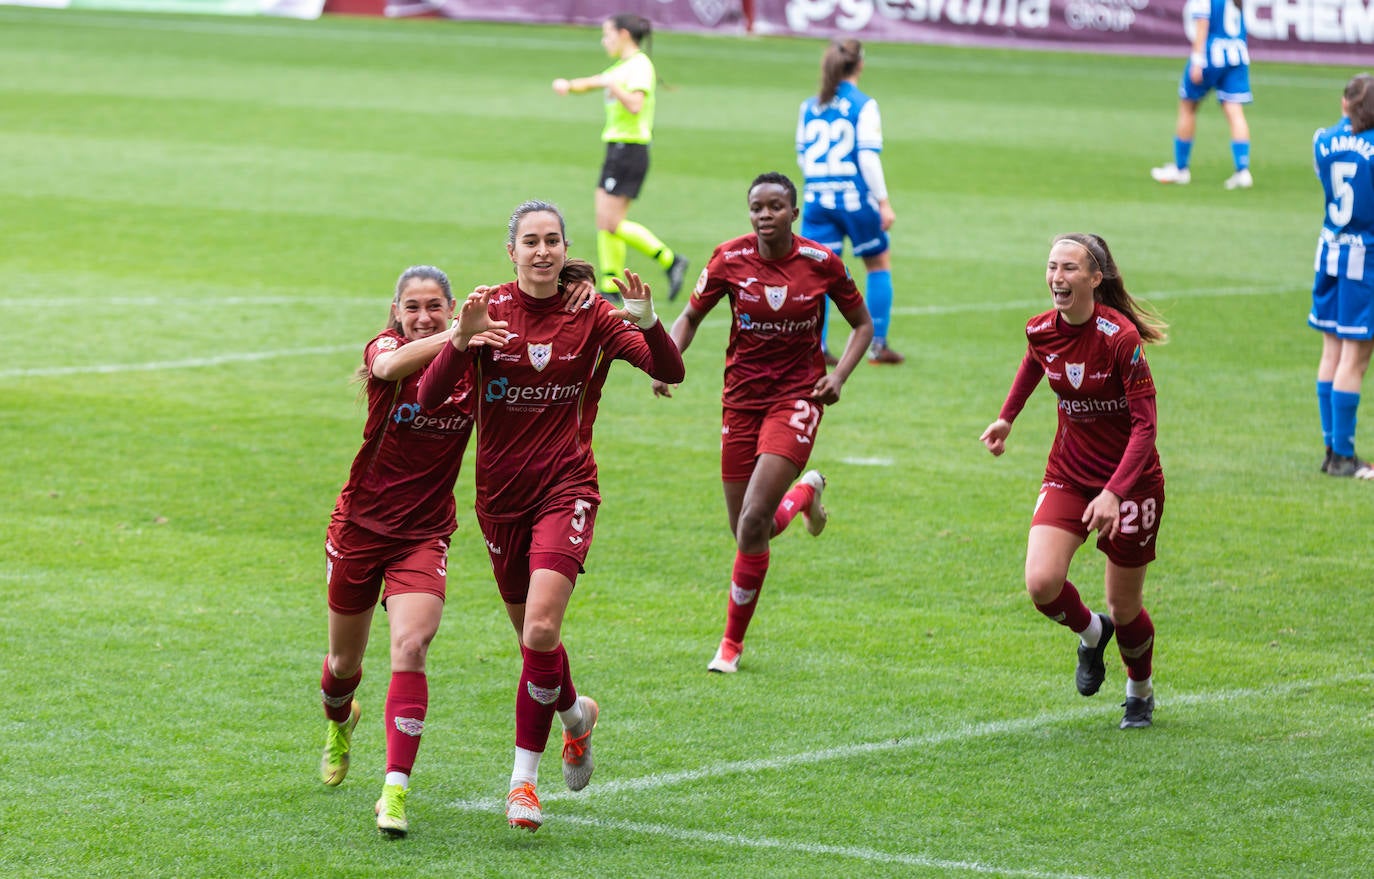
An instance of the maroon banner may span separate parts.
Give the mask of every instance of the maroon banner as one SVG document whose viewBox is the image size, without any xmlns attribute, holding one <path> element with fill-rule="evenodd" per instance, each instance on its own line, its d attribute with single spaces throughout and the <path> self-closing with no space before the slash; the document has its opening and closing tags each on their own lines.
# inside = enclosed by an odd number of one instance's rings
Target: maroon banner
<svg viewBox="0 0 1374 879">
<path fill-rule="evenodd" d="M 756 32 L 830 37 L 849 34 L 864 39 L 962 45 L 1083 50 L 1143 54 L 1187 54 L 1189 41 L 1184 18 L 1185 0 L 756 0 Z M 1269 60 L 1374 66 L 1374 0 L 1243 0 L 1252 62 Z"/>
<path fill-rule="evenodd" d="M 1179 56 L 1181 65 L 1190 44 L 1184 21 L 1184 0 L 501 0 L 380 0 L 387 16 L 438 15 L 454 19 L 594 25 L 619 12 L 637 13 L 651 20 L 657 29 L 818 37 L 855 36 L 864 40 Z M 1252 60 L 1356 65 L 1374 68 L 1374 0 L 1243 0 Z M 338 7 L 367 0 L 330 0 L 325 11 L 346 11 Z"/>
<path fill-rule="evenodd" d="M 500 0 L 385 0 L 385 14 L 390 17 L 435 14 L 450 18 L 466 20 L 597 25 L 613 15 L 624 13 L 638 14 L 650 20 L 656 29 L 725 32 L 744 32 L 747 27 L 743 0 Z"/>
</svg>

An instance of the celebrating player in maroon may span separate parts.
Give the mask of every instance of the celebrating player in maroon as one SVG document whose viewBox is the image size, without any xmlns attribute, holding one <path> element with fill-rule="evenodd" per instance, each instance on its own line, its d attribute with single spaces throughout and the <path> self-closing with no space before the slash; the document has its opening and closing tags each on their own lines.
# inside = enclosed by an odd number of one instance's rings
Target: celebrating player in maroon
<svg viewBox="0 0 1374 879">
<path fill-rule="evenodd" d="M 1075 682 L 1080 694 L 1095 695 L 1105 678 L 1104 652 L 1114 632 L 1128 676 L 1122 728 L 1151 726 L 1153 713 L 1152 662 L 1154 627 L 1141 601 L 1147 565 L 1154 559 L 1164 500 L 1164 478 L 1156 447 L 1155 387 L 1141 345 L 1165 340 L 1165 324 L 1130 297 L 1106 242 L 1098 235 L 1073 233 L 1056 237 L 1049 254 L 1045 278 L 1055 307 L 1027 323 L 1028 348 L 998 418 L 979 437 L 994 456 L 1003 454 L 1012 423 L 1044 376 L 1057 396 L 1058 426 L 1031 522 L 1025 568 L 1026 587 L 1038 611 L 1081 636 Z M 1093 529 L 1098 531 L 1097 547 L 1106 555 L 1105 596 L 1109 614 L 1092 614 L 1067 576 L 1072 557 Z"/>
<path fill-rule="evenodd" d="M 433 266 L 414 266 L 401 274 L 392 303 L 390 325 L 366 345 L 360 378 L 366 381 L 368 408 L 363 443 L 334 509 L 326 540 L 329 619 L 329 651 L 322 670 L 321 689 L 328 728 L 320 772 L 325 785 L 340 785 L 348 771 L 352 733 L 361 711 L 354 696 L 362 677 L 362 662 L 379 593 L 389 618 L 391 678 L 385 705 L 387 765 L 383 793 L 376 810 L 379 830 L 397 837 L 406 834 L 405 800 L 429 701 L 425 665 L 428 648 L 439 627 L 446 589 L 446 553 L 456 525 L 453 490 L 473 422 L 469 383 L 459 381 L 444 398 L 425 408 L 418 404 L 419 373 L 448 342 L 454 302 L 448 278 Z"/>
<path fill-rule="evenodd" d="M 321 691 L 327 722 L 321 776 L 326 785 L 337 786 L 349 770 L 352 734 L 362 710 L 354 697 L 362 678 L 362 663 L 379 594 L 389 619 L 391 677 L 385 706 L 386 778 L 376 810 L 378 830 L 396 837 L 408 833 L 405 802 L 428 706 L 426 652 L 439 627 L 446 592 L 447 550 L 456 525 L 453 490 L 473 424 L 472 386 L 466 375 L 456 378 L 449 393 L 422 407 L 418 400 L 421 372 L 450 341 L 454 302 L 448 277 L 433 266 L 413 266 L 402 273 L 396 285 L 389 326 L 366 345 L 358 379 L 365 382 L 368 405 L 364 441 L 336 503 L 326 541 L 330 647 L 322 670 Z M 589 279 L 568 278 L 565 307 L 574 312 L 596 294 Z M 499 332 L 473 338 L 474 347 L 503 340 Z"/>
<path fill-rule="evenodd" d="M 530 201 L 519 206 L 509 221 L 507 249 L 518 279 L 498 287 L 478 287 L 463 303 L 451 344 L 444 347 L 421 382 L 420 405 L 442 401 L 473 367 L 477 402 L 476 508 L 499 589 L 520 640 L 523 666 L 516 698 L 516 751 L 506 811 L 510 826 L 538 830 L 543 814 L 536 793 L 538 766 L 557 710 L 564 727 L 563 767 L 565 782 L 572 791 L 586 787 L 593 769 L 590 736 L 599 715 L 597 703 L 576 693 L 561 635 L 561 624 L 578 574 L 584 572 L 600 498 L 591 442 L 597 405 L 613 359 L 626 360 L 659 381 L 678 382 L 684 374 L 681 356 L 654 313 L 649 287 L 630 271 L 617 285 L 625 306 L 618 310 L 602 297 L 572 315 L 559 307 L 560 274 L 575 267 L 591 278 L 590 265 L 568 260 L 565 224 L 561 212 L 548 202 Z M 500 334 L 503 341 L 474 350 L 471 341 Z"/>
<path fill-rule="evenodd" d="M 733 316 L 725 362 L 721 456 L 723 485 L 730 528 L 737 542 L 723 638 L 707 670 L 731 674 L 738 670 L 743 641 L 769 567 L 770 541 L 801 512 L 809 532 L 817 536 L 826 524 L 826 511 L 820 500 L 826 479 L 814 468 L 798 478 L 808 462 L 825 405 L 838 402 L 842 386 L 870 346 L 874 327 L 861 295 L 840 258 L 827 247 L 792 233 L 798 215 L 796 186 L 784 175 L 773 171 L 756 177 L 748 191 L 748 206 L 753 232 L 717 246 L 689 301 L 672 328 L 672 340 L 685 352 L 707 312 L 728 297 Z M 834 370 L 828 375 L 820 345 L 822 312 L 829 296 L 853 329 Z M 667 382 L 655 381 L 655 394 L 672 396 Z"/>
</svg>

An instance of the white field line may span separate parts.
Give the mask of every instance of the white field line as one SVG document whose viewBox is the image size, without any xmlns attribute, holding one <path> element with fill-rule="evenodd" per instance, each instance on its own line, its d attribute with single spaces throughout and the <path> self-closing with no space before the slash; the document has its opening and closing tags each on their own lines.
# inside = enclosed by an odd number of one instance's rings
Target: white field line
<svg viewBox="0 0 1374 879">
<path fill-rule="evenodd" d="M 754 774 L 888 752 L 924 748 L 979 738 L 1013 734 L 1103 714 L 1101 704 L 1031 717 L 957 726 L 917 736 L 891 738 L 763 759 L 734 761 L 682 772 L 655 774 L 639 778 L 599 783 L 581 792 L 551 792 L 540 797 L 543 803 L 585 800 L 590 797 L 644 791 L 736 774 Z M 558 821 L 662 836 L 688 842 L 724 843 L 804 854 L 834 855 L 876 862 L 897 863 L 977 873 L 1021 876 L 1030 879 L 1086 879 L 1078 876 L 997 866 L 980 862 L 947 860 L 924 855 L 893 853 L 872 849 L 798 842 L 691 830 L 665 825 L 563 815 L 559 814 Z M 1168 696 L 1159 700 L 1159 707 L 1214 704 L 1241 700 L 1280 697 L 1308 689 L 1374 681 L 1374 674 L 1355 674 L 1314 681 L 1295 681 L 1266 687 Z M 501 813 L 502 804 L 495 795 L 491 799 L 451 801 L 448 806 L 463 811 Z"/>
<path fill-rule="evenodd" d="M 1046 298 L 1011 301 L 985 302 L 963 302 L 922 306 L 893 307 L 893 314 L 912 316 L 954 314 L 968 312 L 1002 310 L 1047 310 L 1049 306 Z M 1146 301 L 1197 297 L 1210 298 L 1261 296 L 1297 292 L 1303 288 L 1287 286 L 1259 286 L 1204 288 L 1183 291 L 1173 290 L 1154 291 L 1132 294 L 1138 299 Z M 299 296 L 227 296 L 215 298 L 207 304 L 215 308 L 236 306 L 295 305 L 301 301 Z M 183 305 L 175 300 L 156 296 L 114 296 L 100 300 L 98 305 L 138 308 Z M 332 308 L 345 305 L 375 307 L 384 300 L 375 297 L 347 297 L 331 296 L 328 302 Z M 0 299 L 0 308 L 28 309 L 34 306 L 34 297 L 9 297 Z"/>
<path fill-rule="evenodd" d="M 216 296 L 208 292 L 202 306 L 209 309 L 237 306 L 255 307 L 273 305 L 299 306 L 304 298 L 299 295 L 240 296 Z M 148 295 L 144 296 L 112 296 L 102 298 L 94 302 L 93 308 L 108 306 L 136 308 L 176 307 L 183 310 L 196 304 L 177 300 L 172 298 Z M 329 296 L 328 304 L 331 309 L 343 306 L 365 306 L 377 308 L 384 317 L 387 300 L 384 296 L 355 297 Z M 33 297 L 0 298 L 0 308 L 33 309 L 38 298 L 36 293 Z"/>
<path fill-rule="evenodd" d="M 853 466 L 882 467 L 888 467 L 892 466 L 894 462 L 892 458 L 888 457 L 842 457 L 840 460 L 844 463 Z"/>
<path fill-rule="evenodd" d="M 361 352 L 361 345 L 355 344 L 255 352 L 229 353 L 207 357 L 178 360 L 120 364 L 102 364 L 4 369 L 0 371 L 0 378 L 61 376 L 81 374 L 108 374 L 130 372 L 201 368 L 233 363 L 261 361 L 286 357 L 329 355 L 350 351 Z"/>
<path fill-rule="evenodd" d="M 666 837 L 679 841 L 740 848 L 773 849 L 790 855 L 835 856 L 877 863 L 889 863 L 951 871 L 1021 877 L 1028 879 L 1098 879 L 1078 874 L 1055 873 L 1019 868 L 1012 868 L 976 861 L 954 861 L 916 854 L 894 853 L 868 848 L 810 843 L 716 832 L 690 830 L 664 825 L 609 819 L 560 815 L 556 819 L 558 823 L 565 823 Z"/>
<path fill-rule="evenodd" d="M 1077 720 L 1101 714 L 1101 706 L 1085 705 L 1075 710 L 1044 714 L 1040 716 L 964 725 L 910 737 L 900 737 L 874 742 L 855 744 L 758 760 L 736 761 L 684 772 L 660 774 L 600 784 L 574 795 L 568 792 L 552 792 L 542 799 L 550 801 L 624 792 L 636 792 L 732 774 L 750 774 L 892 751 L 904 751 L 912 748 L 935 746 L 977 738 L 1005 735 Z M 1302 681 L 1268 687 L 1186 695 L 1170 695 L 1158 700 L 1161 706 L 1203 704 L 1286 695 L 1294 691 L 1330 684 L 1374 680 L 1374 674 L 1364 674 L 1318 682 Z"/>
<path fill-rule="evenodd" d="M 358 348 L 358 344 L 271 351 L 231 353 L 202 358 L 125 364 L 106 364 L 0 369 L 0 378 L 39 377 L 85 374 L 104 374 L 175 369 L 200 368 L 238 362 L 253 362 L 286 357 L 334 354 Z M 894 308 L 894 314 L 908 316 L 929 316 L 1002 310 L 1020 310 L 1031 314 L 1048 308 L 1047 301 L 1041 299 L 1007 302 L 968 302 L 916 307 Z M 1140 294 L 1140 298 L 1147 301 L 1191 297 L 1219 297 L 1273 295 L 1293 292 L 1293 286 L 1279 287 L 1244 287 L 1181 291 L 1160 291 Z M 157 305 L 157 299 L 128 298 L 117 302 L 134 306 Z M 217 301 L 217 305 L 231 304 L 260 305 L 266 300 L 244 297 L 227 302 Z M 703 322 L 709 326 L 725 324 L 728 320 L 723 314 Z M 10 300 L 0 300 L 0 306 L 6 305 Z"/>
</svg>

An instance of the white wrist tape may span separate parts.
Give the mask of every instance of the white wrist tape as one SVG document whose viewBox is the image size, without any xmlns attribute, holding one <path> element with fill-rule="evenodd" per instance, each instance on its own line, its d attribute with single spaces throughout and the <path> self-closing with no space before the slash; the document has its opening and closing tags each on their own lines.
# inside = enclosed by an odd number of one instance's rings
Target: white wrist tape
<svg viewBox="0 0 1374 879">
<path fill-rule="evenodd" d="M 658 319 L 655 313 L 650 299 L 633 299 L 625 298 L 624 303 L 625 309 L 635 324 L 645 330 L 652 328 Z"/>
</svg>

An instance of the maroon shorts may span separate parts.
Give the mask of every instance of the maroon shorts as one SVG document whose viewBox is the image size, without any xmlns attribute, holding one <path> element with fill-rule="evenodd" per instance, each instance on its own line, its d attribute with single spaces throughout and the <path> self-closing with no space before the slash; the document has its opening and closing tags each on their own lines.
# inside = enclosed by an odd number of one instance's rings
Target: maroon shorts
<svg viewBox="0 0 1374 879">
<path fill-rule="evenodd" d="M 800 470 L 804 470 L 809 459 L 823 412 L 823 406 L 808 397 L 774 404 L 767 409 L 745 411 L 727 408 L 723 410 L 721 452 L 721 479 L 726 482 L 746 482 L 751 478 L 757 458 L 764 453 L 779 455 L 793 462 Z"/>
<path fill-rule="evenodd" d="M 525 604 L 533 569 L 550 569 L 562 574 L 575 584 L 578 574 L 585 571 L 584 564 L 592 542 L 597 504 L 589 500 L 570 496 L 547 502 L 528 519 L 498 520 L 477 516 L 488 550 L 498 588 L 504 601 L 510 604 Z"/>
<path fill-rule="evenodd" d="M 1110 541 L 1099 536 L 1097 547 L 1116 565 L 1130 568 L 1144 566 L 1155 559 L 1158 528 L 1162 517 L 1165 497 L 1163 484 L 1151 486 L 1137 486 L 1120 502 L 1120 523 L 1116 534 Z M 1041 487 L 1031 525 L 1048 525 L 1076 534 L 1086 540 L 1088 529 L 1081 519 L 1090 501 L 1096 496 L 1047 480 Z"/>
<path fill-rule="evenodd" d="M 331 524 L 326 538 L 327 590 L 329 609 L 341 614 L 354 615 L 373 609 L 380 597 L 383 604 L 390 595 L 406 593 L 430 593 L 443 600 L 446 596 L 447 553 L 450 542 L 447 537 L 433 537 L 420 540 L 400 540 L 382 536 L 349 522 Z"/>
</svg>

